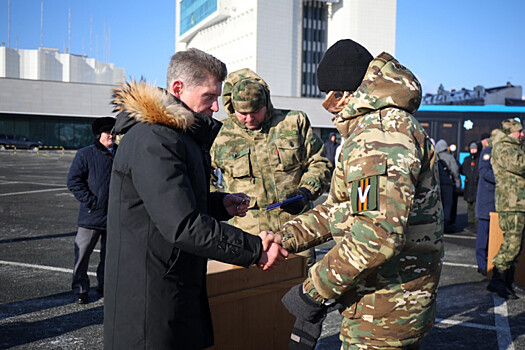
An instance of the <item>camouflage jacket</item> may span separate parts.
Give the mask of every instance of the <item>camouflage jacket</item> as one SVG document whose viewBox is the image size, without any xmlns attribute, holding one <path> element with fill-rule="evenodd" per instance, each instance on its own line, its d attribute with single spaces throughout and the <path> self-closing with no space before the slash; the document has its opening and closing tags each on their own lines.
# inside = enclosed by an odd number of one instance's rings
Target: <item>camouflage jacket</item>
<svg viewBox="0 0 525 350">
<path fill-rule="evenodd" d="M 525 152 L 520 141 L 504 134 L 501 130 L 497 130 L 494 134 L 491 139 L 493 147 L 492 152 L 491 163 L 496 181 L 495 196 L 495 208 L 497 212 L 506 211 L 516 211 L 525 212 Z"/>
<path fill-rule="evenodd" d="M 231 89 L 238 81 L 246 77 L 259 81 L 267 90 L 269 96 L 269 88 L 262 79 L 249 69 L 245 69 L 237 76 L 229 76 L 225 83 L 222 97 L 225 109 L 229 117 L 222 121 L 223 125 L 211 149 L 212 167 L 222 170 L 225 191 L 232 193 L 243 192 L 252 197 L 246 217 L 235 217 L 230 220 L 231 224 L 253 234 L 259 234 L 261 230 L 279 231 L 283 224 L 294 216 L 278 208 L 266 212 L 266 206 L 286 199 L 286 195 L 301 187 L 308 189 L 312 194 L 313 201 L 328 188 L 330 179 L 330 164 L 324 153 L 324 147 L 321 140 L 313 131 L 305 112 L 274 109 L 269 99 L 268 110 L 260 130 L 247 130 L 236 118 L 231 102 Z"/>
<path fill-rule="evenodd" d="M 440 197 L 439 178 L 435 152 L 428 135 L 412 115 L 418 108 L 421 98 L 420 84 L 412 73 L 387 53 L 382 53 L 371 62 L 361 85 L 349 98 L 348 104 L 334 119 L 334 123 L 345 140 L 332 180 L 330 192 L 326 202 L 286 223 L 282 231 L 284 247 L 293 253 L 333 238 L 337 244 L 309 272 L 309 277 L 303 285 L 315 300 L 337 299 L 347 307 L 342 313 L 341 340 L 345 342 L 382 346 L 400 347 L 414 343 L 431 330 L 434 321 L 436 293 L 443 259 L 443 217 Z"/>
</svg>

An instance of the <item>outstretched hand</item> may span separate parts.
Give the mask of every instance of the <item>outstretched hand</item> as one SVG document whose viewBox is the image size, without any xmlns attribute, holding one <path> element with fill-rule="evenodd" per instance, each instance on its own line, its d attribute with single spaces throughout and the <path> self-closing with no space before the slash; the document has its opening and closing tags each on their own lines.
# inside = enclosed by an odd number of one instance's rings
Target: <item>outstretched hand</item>
<svg viewBox="0 0 525 350">
<path fill-rule="evenodd" d="M 281 240 L 280 236 L 271 232 L 263 231 L 258 235 L 262 239 L 263 249 L 260 259 L 257 265 L 259 267 L 266 271 L 266 270 L 270 270 L 277 266 L 287 258 L 288 252 L 283 248 L 279 244 Z"/>
<path fill-rule="evenodd" d="M 243 193 L 233 193 L 225 196 L 223 200 L 223 203 L 229 215 L 242 217 L 246 216 L 246 212 L 247 212 L 250 201 L 250 197 Z"/>
</svg>

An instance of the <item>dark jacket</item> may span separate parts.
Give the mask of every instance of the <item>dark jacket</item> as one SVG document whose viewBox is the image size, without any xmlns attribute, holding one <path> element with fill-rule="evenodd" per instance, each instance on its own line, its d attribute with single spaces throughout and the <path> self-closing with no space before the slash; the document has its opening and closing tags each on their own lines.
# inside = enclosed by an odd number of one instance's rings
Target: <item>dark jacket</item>
<svg viewBox="0 0 525 350">
<path fill-rule="evenodd" d="M 451 175 L 452 181 L 452 185 L 456 188 L 461 188 L 461 181 L 459 173 L 459 169 L 458 164 L 456 160 L 453 155 L 449 153 L 447 149 L 448 145 L 445 140 L 441 139 L 436 143 L 435 150 L 439 159 L 445 162 L 446 166 L 449 170 Z M 445 184 L 442 181 L 441 184 Z M 439 178 L 441 179 L 442 174 Z M 448 181 L 445 182 L 448 184 Z"/>
<path fill-rule="evenodd" d="M 479 172 L 479 153 L 475 153 L 468 156 L 464 160 L 460 167 L 460 173 L 465 176 L 465 185 L 463 194 L 464 196 L 464 200 L 468 202 L 476 202 Z"/>
<path fill-rule="evenodd" d="M 340 145 L 338 142 L 333 142 L 331 141 L 331 137 L 337 135 L 333 132 L 331 133 L 330 133 L 328 141 L 325 142 L 324 145 L 326 156 L 330 162 L 334 165 L 335 165 L 335 155 L 337 147 Z"/>
<path fill-rule="evenodd" d="M 77 151 L 70 168 L 67 179 L 67 187 L 73 193 L 75 197 L 80 203 L 77 225 L 80 227 L 91 229 L 106 230 L 106 225 L 109 189 L 113 156 L 106 147 L 96 140 L 94 144 L 83 148 Z M 116 151 L 116 145 L 113 150 Z"/>
<path fill-rule="evenodd" d="M 479 161 L 479 179 L 477 189 L 476 211 L 476 215 L 479 219 L 490 220 L 489 212 L 495 212 L 495 199 L 494 195 L 495 189 L 495 179 L 494 174 L 490 160 L 491 157 L 492 147 L 489 146 L 482 150 Z"/>
<path fill-rule="evenodd" d="M 262 245 L 260 238 L 218 221 L 229 218 L 222 202 L 225 193 L 209 194 L 210 168 L 209 149 L 220 127 L 220 123 L 209 117 L 193 113 L 167 92 L 141 82 L 131 82 L 116 90 L 114 103 L 119 113 L 114 130 L 119 134 L 125 133 L 119 145 L 119 153 L 115 158 L 110 189 L 105 286 L 104 340 L 106 349 L 200 349 L 213 345 L 213 335 L 206 288 L 207 258 L 247 267 L 259 260 Z"/>
</svg>

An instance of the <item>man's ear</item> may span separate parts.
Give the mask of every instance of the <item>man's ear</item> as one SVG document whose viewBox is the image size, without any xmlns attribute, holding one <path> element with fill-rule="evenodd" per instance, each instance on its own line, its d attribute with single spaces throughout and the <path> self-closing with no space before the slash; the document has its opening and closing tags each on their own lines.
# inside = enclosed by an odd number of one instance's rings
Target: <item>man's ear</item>
<svg viewBox="0 0 525 350">
<path fill-rule="evenodd" d="M 183 88 L 183 84 L 180 80 L 176 80 L 172 83 L 171 88 L 171 92 L 175 97 L 180 98 Z"/>
</svg>

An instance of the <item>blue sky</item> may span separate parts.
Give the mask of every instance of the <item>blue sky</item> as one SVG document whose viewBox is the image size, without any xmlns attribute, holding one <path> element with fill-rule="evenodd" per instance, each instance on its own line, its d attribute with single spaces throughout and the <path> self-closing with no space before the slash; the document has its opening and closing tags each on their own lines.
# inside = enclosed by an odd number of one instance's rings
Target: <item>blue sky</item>
<svg viewBox="0 0 525 350">
<path fill-rule="evenodd" d="M 435 93 L 440 83 L 447 89 L 473 88 L 476 84 L 492 87 L 505 85 L 507 81 L 525 87 L 525 27 L 523 20 L 525 13 L 525 1 L 521 0 L 442 0 L 438 1 L 418 0 L 397 0 L 396 57 L 416 74 L 422 83 L 425 93 Z M 170 58 L 174 51 L 175 0 L 150 1 L 94 0 L 87 1 L 71 0 L 44 0 L 43 46 L 59 48 L 61 52 L 68 47 L 68 14 L 71 7 L 71 54 L 87 54 L 102 61 L 108 59 L 117 66 L 125 69 L 128 77 L 144 78 L 161 86 L 165 86 L 165 72 Z M 10 48 L 34 49 L 41 45 L 41 0 L 11 0 L 11 12 Z M 0 42 L 8 43 L 8 0 L 0 0 Z M 90 25 L 91 16 L 93 20 L 93 38 L 91 44 Z"/>
</svg>

